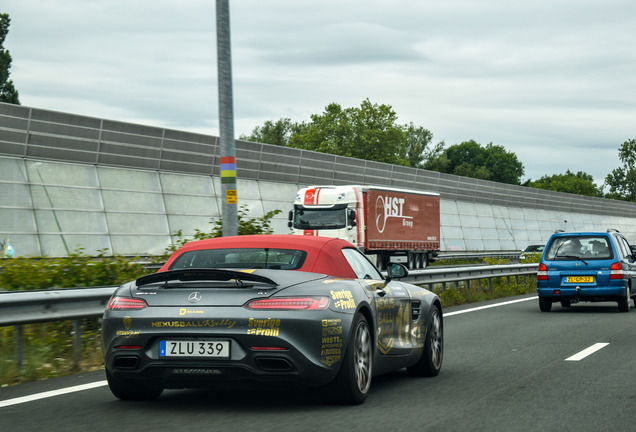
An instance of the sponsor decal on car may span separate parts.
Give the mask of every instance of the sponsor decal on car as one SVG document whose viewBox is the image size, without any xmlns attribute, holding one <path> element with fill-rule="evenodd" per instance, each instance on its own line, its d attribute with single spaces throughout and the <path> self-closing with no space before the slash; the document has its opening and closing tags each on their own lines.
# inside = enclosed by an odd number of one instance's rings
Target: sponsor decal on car
<svg viewBox="0 0 636 432">
<path fill-rule="evenodd" d="M 248 335 L 275 336 L 279 336 L 280 330 L 281 320 L 269 318 L 265 319 L 260 319 L 250 318 L 248 321 L 248 327 L 252 327 L 247 330 Z"/>
<path fill-rule="evenodd" d="M 235 326 L 236 320 L 223 319 L 218 321 L 216 320 L 200 320 L 178 321 L 155 321 L 151 323 L 151 327 L 161 328 L 166 327 L 184 328 L 189 327 L 220 327 L 231 328 Z"/>
<path fill-rule="evenodd" d="M 341 319 L 323 319 L 322 322 L 321 355 L 321 362 L 327 366 L 331 366 L 342 359 L 342 349 L 343 345 L 342 336 L 342 324 Z"/>
<path fill-rule="evenodd" d="M 202 310 L 193 310 L 185 308 L 180 308 L 179 313 L 180 317 L 181 316 L 189 314 L 202 314 L 205 312 Z"/>
<path fill-rule="evenodd" d="M 117 330 L 116 332 L 116 336 L 132 336 L 139 335 L 141 331 L 137 330 L 130 330 L 130 329 L 132 325 L 132 318 L 129 316 L 125 316 L 122 321 L 124 326 L 125 330 Z"/>
<path fill-rule="evenodd" d="M 333 306 L 339 309 L 347 310 L 356 308 L 356 304 L 352 294 L 350 290 L 343 290 L 345 289 L 337 291 L 331 290 L 330 293 L 331 296 L 334 301 Z"/>
</svg>

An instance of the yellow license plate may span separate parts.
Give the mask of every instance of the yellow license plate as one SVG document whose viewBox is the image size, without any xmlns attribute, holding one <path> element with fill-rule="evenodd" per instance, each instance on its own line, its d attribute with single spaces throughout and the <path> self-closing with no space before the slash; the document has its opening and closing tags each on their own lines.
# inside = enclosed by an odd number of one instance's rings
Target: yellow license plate
<svg viewBox="0 0 636 432">
<path fill-rule="evenodd" d="M 594 277 L 592 276 L 567 276 L 566 279 L 566 283 L 593 283 L 594 281 Z"/>
</svg>

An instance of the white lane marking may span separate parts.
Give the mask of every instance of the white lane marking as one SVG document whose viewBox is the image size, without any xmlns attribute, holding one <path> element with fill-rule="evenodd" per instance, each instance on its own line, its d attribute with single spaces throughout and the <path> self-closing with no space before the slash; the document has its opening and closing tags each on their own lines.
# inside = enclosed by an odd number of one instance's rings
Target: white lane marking
<svg viewBox="0 0 636 432">
<path fill-rule="evenodd" d="M 522 302 L 532 300 L 536 300 L 539 296 L 535 296 L 526 298 L 509 301 L 483 306 L 468 309 L 457 311 L 445 313 L 442 315 L 445 317 L 462 314 L 482 310 L 502 306 Z"/>
<path fill-rule="evenodd" d="M 608 343 L 597 343 L 593 345 L 570 357 L 564 360 L 567 361 L 579 361 L 610 344 Z"/>
<path fill-rule="evenodd" d="M 107 380 L 92 383 L 75 386 L 51 391 L 41 393 L 7 400 L 3 401 L 0 401 L 0 408 L 4 407 L 28 402 L 37 400 L 56 396 L 74 392 L 86 390 L 103 386 L 107 385 Z"/>
</svg>

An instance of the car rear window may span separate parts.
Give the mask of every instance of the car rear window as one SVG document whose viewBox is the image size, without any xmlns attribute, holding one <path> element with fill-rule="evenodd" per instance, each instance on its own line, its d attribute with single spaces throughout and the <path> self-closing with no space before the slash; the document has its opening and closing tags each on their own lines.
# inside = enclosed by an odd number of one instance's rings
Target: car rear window
<svg viewBox="0 0 636 432">
<path fill-rule="evenodd" d="M 285 249 L 255 248 L 234 248 L 230 249 L 217 249 L 188 251 L 177 257 L 170 267 L 170 270 L 186 269 L 193 268 L 225 268 L 256 269 L 260 268 L 294 270 L 301 268 L 307 256 L 307 252 L 299 250 Z"/>
<path fill-rule="evenodd" d="M 553 239 L 548 246 L 545 258 L 549 260 L 591 259 L 609 259 L 613 258 L 613 252 L 607 236 L 560 236 Z"/>
</svg>

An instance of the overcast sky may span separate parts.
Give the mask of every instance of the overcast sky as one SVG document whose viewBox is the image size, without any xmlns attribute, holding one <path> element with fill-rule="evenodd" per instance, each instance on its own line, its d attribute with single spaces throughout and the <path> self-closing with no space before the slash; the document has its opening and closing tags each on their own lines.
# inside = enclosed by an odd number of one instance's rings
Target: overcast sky
<svg viewBox="0 0 636 432">
<path fill-rule="evenodd" d="M 359 107 L 363 99 L 392 106 L 400 124 L 414 123 L 433 132 L 435 142 L 444 141 L 448 146 L 472 139 L 483 145 L 494 143 L 516 154 L 525 167 L 524 180 L 570 171 L 585 171 L 601 184 L 608 173 L 621 166 L 617 151 L 624 141 L 636 138 L 636 1 L 632 0 L 416 0 L 357 1 L 349 0 L 230 0 L 235 136 L 247 134 L 267 120 L 307 121 L 333 101 L 344 107 Z M 218 135 L 218 99 L 216 49 L 216 2 L 209 0 L 2 0 L 0 12 L 10 14 L 11 22 L 5 45 L 13 57 L 11 74 L 22 105 L 102 118 Z"/>
</svg>

